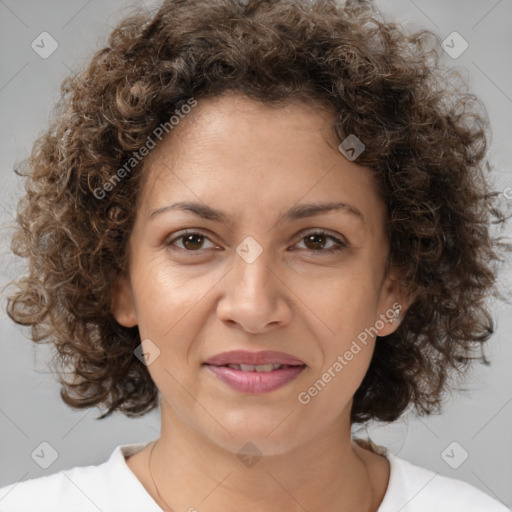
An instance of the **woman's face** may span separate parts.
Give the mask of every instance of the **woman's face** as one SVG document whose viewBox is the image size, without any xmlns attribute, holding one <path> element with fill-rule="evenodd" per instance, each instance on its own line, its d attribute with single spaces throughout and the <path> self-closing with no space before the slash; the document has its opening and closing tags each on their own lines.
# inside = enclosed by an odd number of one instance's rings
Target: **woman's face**
<svg viewBox="0 0 512 512">
<path fill-rule="evenodd" d="M 264 454 L 283 453 L 308 441 L 348 427 L 352 398 L 367 370 L 374 347 L 376 329 L 384 337 L 399 325 L 389 320 L 393 307 L 406 307 L 391 279 L 399 276 L 384 273 L 389 248 L 385 233 L 386 211 L 369 169 L 348 160 L 339 152 L 332 127 L 334 116 L 314 105 L 295 104 L 275 110 L 239 95 L 230 94 L 200 102 L 148 156 L 130 244 L 129 280 L 120 278 L 113 309 L 118 322 L 126 326 L 138 325 L 151 376 L 161 393 L 163 414 L 167 411 L 211 441 L 234 452 L 250 441 Z M 205 362 L 217 354 L 233 350 L 285 352 L 303 363 L 293 378 L 270 390 L 238 388 L 222 379 Z M 345 202 L 346 208 L 308 210 L 305 205 L 324 205 Z M 248 376 L 234 369 L 235 380 L 260 379 L 256 373 Z M 183 203 L 195 203 L 195 208 L 178 206 Z M 294 370 L 280 370 L 280 375 L 290 375 Z M 260 376 L 265 387 L 269 374 Z M 224 368 L 217 373 L 225 375 L 230 372 Z"/>
</svg>

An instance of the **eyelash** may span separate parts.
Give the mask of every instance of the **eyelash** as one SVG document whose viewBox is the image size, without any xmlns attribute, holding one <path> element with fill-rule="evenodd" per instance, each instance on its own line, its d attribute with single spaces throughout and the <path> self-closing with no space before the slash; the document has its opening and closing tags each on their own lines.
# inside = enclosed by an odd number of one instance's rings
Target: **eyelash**
<svg viewBox="0 0 512 512">
<path fill-rule="evenodd" d="M 307 250 L 312 253 L 317 253 L 332 254 L 348 247 L 344 242 L 322 230 L 315 230 L 307 233 L 301 237 L 300 241 L 311 235 L 321 235 L 336 242 L 337 245 L 330 248 L 331 249 Z M 207 249 L 189 250 L 182 247 L 173 246 L 174 242 L 182 239 L 190 235 L 200 235 L 209 240 L 209 239 L 203 232 L 192 230 L 186 230 L 164 244 L 172 250 L 179 249 L 191 253 L 199 253 Z"/>
</svg>

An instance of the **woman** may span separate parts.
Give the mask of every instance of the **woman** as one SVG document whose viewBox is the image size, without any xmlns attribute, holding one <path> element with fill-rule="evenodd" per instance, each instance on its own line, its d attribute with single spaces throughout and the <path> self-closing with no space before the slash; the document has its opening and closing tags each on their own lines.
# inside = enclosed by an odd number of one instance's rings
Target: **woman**
<svg viewBox="0 0 512 512">
<path fill-rule="evenodd" d="M 19 324 L 32 326 L 33 341 L 52 340 L 66 366 L 73 369 L 72 379 L 61 377 L 63 401 L 74 408 L 105 406 L 104 418 L 117 410 L 133 418 L 161 405 L 161 438 L 147 444 L 118 446 L 108 461 L 0 488 L 0 510 L 129 510 L 372 511 L 507 511 L 504 505 L 469 484 L 415 466 L 368 441 L 351 438 L 351 426 L 372 421 L 395 421 L 410 405 L 420 415 L 436 411 L 457 372 L 462 373 L 494 331 L 484 299 L 495 292 L 496 262 L 507 247 L 491 236 L 489 222 L 505 223 L 506 217 L 496 205 L 496 194 L 485 189 L 486 124 L 475 97 L 446 87 L 430 32 L 408 36 L 397 26 L 381 21 L 371 4 L 324 1 L 165 1 L 157 13 L 123 20 L 83 73 L 64 82 L 60 117 L 36 146 L 27 164 L 27 195 L 21 207 L 13 251 L 30 259 L 29 278 L 20 280 L 8 303 L 8 315 Z"/>
</svg>

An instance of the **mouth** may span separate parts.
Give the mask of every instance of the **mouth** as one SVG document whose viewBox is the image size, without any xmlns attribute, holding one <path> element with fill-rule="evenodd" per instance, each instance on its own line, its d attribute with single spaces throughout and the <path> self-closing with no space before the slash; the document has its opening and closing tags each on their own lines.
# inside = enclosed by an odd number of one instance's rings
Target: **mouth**
<svg viewBox="0 0 512 512">
<path fill-rule="evenodd" d="M 203 365 L 212 374 L 232 389 L 245 393 L 266 393 L 279 388 L 289 383 L 297 377 L 307 366 L 304 362 L 288 354 L 272 351 L 267 351 L 258 353 L 243 351 L 233 351 L 220 354 L 209 359 Z"/>
<path fill-rule="evenodd" d="M 224 352 L 216 355 L 206 360 L 203 364 L 214 366 L 227 366 L 231 365 L 235 369 L 245 371 L 270 371 L 278 369 L 278 365 L 285 366 L 305 366 L 304 362 L 296 357 L 283 352 L 273 351 L 265 351 L 255 352 L 243 350 L 233 350 L 235 351 Z"/>
<path fill-rule="evenodd" d="M 269 364 L 262 364 L 258 365 L 246 364 L 233 364 L 221 365 L 221 366 L 233 369 L 238 371 L 249 372 L 259 372 L 261 373 L 274 371 L 279 370 L 283 368 L 293 368 L 299 366 L 306 366 L 304 365 L 290 365 L 275 363 L 271 363 Z"/>
</svg>

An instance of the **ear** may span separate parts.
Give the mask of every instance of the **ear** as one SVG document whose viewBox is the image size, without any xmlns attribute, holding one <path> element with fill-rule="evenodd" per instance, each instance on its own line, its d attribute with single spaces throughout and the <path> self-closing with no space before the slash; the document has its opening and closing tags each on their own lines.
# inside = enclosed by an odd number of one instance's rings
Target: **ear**
<svg viewBox="0 0 512 512">
<path fill-rule="evenodd" d="M 125 276 L 119 276 L 115 282 L 114 281 L 112 296 L 112 305 L 111 309 L 114 317 L 118 323 L 126 327 L 134 327 L 138 323 L 137 321 L 133 298 L 133 293 L 128 278 Z"/>
<path fill-rule="evenodd" d="M 381 296 L 379 304 L 379 316 L 375 324 L 378 331 L 378 336 L 386 336 L 394 332 L 398 327 L 406 312 L 416 297 L 411 291 L 403 285 L 401 281 L 402 269 L 399 267 L 390 267 L 388 274 L 382 287 Z"/>
</svg>

